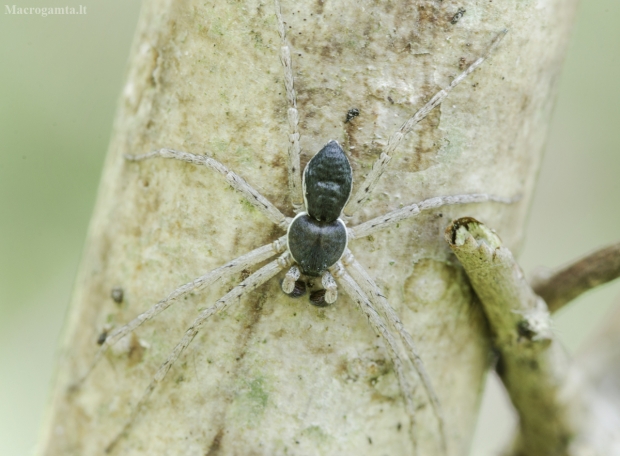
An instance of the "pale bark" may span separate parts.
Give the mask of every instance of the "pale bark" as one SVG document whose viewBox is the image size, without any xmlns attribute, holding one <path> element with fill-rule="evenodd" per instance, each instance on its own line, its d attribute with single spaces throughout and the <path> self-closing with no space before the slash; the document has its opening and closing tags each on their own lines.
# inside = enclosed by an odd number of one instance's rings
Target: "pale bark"
<svg viewBox="0 0 620 456">
<path fill-rule="evenodd" d="M 469 214 L 495 228 L 510 249 L 518 248 L 548 127 L 558 77 L 575 6 L 572 0 L 501 1 L 317 2 L 282 2 L 283 16 L 288 26 L 300 115 L 302 165 L 331 138 L 339 141 L 348 153 L 359 184 L 392 133 L 429 98 L 486 50 L 501 29 L 510 31 L 494 55 L 405 138 L 367 206 L 349 221 L 350 226 L 404 205 L 442 194 L 487 193 L 508 198 L 523 195 L 517 204 L 486 203 L 430 211 L 373 236 L 351 242 L 350 249 L 375 278 L 413 336 L 444 410 L 450 455 L 467 454 L 486 372 L 492 359 L 486 325 L 463 272 L 441 237 L 449 219 Z M 245 277 L 245 272 L 186 298 L 135 332 L 136 336 L 101 361 L 81 389 L 70 394 L 68 387 L 85 371 L 96 350 L 96 340 L 107 325 L 122 325 L 182 284 L 283 234 L 210 170 L 162 159 L 129 164 L 122 156 L 164 147 L 213 156 L 246 179 L 288 216 L 293 216 L 287 196 L 286 151 L 288 147 L 285 96 L 274 7 L 271 1 L 213 2 L 152 0 L 144 4 L 99 195 L 65 331 L 56 384 L 40 453 L 47 455 L 99 455 L 121 428 L 152 376 L 197 313 Z M 322 310 L 280 292 L 279 278 L 272 280 L 207 324 L 153 395 L 128 436 L 118 443 L 116 454 L 326 454 L 413 454 L 403 398 L 386 351 L 366 320 L 343 294 L 333 306 Z M 438 454 L 437 421 L 418 380 L 414 398 L 420 404 L 412 439 L 421 455 Z M 124 289 L 124 302 L 119 305 L 109 296 L 113 287 Z M 345 124 L 347 110 L 358 107 L 360 116 Z M 467 11 L 454 22 L 459 7 Z"/>
</svg>

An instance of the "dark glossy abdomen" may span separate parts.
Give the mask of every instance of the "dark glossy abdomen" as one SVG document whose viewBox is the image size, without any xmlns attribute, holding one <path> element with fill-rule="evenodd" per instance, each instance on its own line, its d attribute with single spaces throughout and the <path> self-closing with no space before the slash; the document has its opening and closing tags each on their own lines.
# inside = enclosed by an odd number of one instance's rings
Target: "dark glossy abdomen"
<svg viewBox="0 0 620 456">
<path fill-rule="evenodd" d="M 304 172 L 304 195 L 308 213 L 317 220 L 327 222 L 334 222 L 340 215 L 351 193 L 352 185 L 352 170 L 346 155 L 338 143 L 333 140 L 327 143 L 309 162 Z"/>
</svg>

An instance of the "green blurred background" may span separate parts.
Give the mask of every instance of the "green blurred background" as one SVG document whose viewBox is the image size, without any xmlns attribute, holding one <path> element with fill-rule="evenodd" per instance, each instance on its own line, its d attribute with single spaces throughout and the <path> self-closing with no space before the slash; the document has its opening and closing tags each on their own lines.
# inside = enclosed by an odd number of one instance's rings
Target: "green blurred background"
<svg viewBox="0 0 620 456">
<path fill-rule="evenodd" d="M 53 369 L 54 354 L 69 298 L 94 200 L 116 104 L 123 83 L 126 61 L 140 5 L 138 0 L 81 1 L 88 13 L 81 16 L 13 16 L 0 13 L 0 456 L 29 455 L 35 447 Z M 620 185 L 620 45 L 619 0 L 590 0 L 582 2 L 564 71 L 547 150 L 527 231 L 527 241 L 520 259 L 527 273 L 539 265 L 554 267 L 595 248 L 618 240 Z M 614 302 L 619 304 L 620 284 L 616 283 L 590 293 L 555 318 L 556 331 L 569 349 L 575 351 L 601 321 Z M 471 456 L 493 456 L 508 436 L 515 420 L 496 381 L 490 378 Z M 50 1 L 31 0 L 18 6 L 48 7 L 58 5 Z"/>
</svg>

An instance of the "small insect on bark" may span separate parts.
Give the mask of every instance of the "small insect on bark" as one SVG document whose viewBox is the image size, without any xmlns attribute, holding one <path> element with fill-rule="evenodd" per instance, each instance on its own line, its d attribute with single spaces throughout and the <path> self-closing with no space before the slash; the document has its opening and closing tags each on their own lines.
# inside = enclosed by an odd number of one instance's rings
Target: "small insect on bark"
<svg viewBox="0 0 620 456">
<path fill-rule="evenodd" d="M 351 120 L 360 115 L 360 113 L 359 109 L 355 108 L 351 108 L 347 113 L 346 117 L 345 122 L 346 123 L 350 122 Z"/>
<path fill-rule="evenodd" d="M 440 196 L 406 205 L 353 227 L 348 227 L 345 220 L 363 207 L 387 167 L 393 153 L 412 128 L 445 99 L 454 88 L 482 64 L 499 43 L 506 31 L 499 32 L 484 56 L 478 59 L 409 118 L 389 139 L 385 148 L 366 177 L 362 179 L 357 191 L 353 193 L 353 171 L 346 152 L 336 140 L 330 140 L 311 158 L 301 175 L 297 103 L 290 50 L 278 0 L 275 0 L 275 12 L 281 44 L 280 51 L 288 108 L 288 176 L 290 203 L 296 214 L 293 218 L 286 217 L 278 208 L 242 178 L 212 157 L 164 148 L 141 155 L 126 156 L 127 162 L 138 162 L 157 157 L 178 160 L 194 165 L 204 166 L 217 173 L 282 232 L 279 238 L 231 261 L 177 288 L 155 305 L 123 326 L 101 333 L 98 341 L 101 345 L 93 361 L 75 387 L 80 387 L 108 349 L 139 326 L 168 308 L 180 297 L 197 289 L 209 286 L 228 276 L 246 271 L 267 260 L 272 260 L 246 277 L 237 285 L 213 304 L 201 311 L 159 369 L 135 406 L 124 427 L 105 449 L 110 453 L 122 438 L 130 434 L 132 425 L 153 392 L 208 319 L 238 302 L 242 297 L 283 272 L 282 291 L 294 298 L 303 295 L 307 289 L 303 277 L 320 282 L 322 288 L 312 291 L 309 301 L 314 305 L 325 306 L 336 302 L 339 288 L 354 302 L 383 342 L 386 351 L 392 362 L 411 427 L 418 407 L 413 400 L 413 381 L 408 365 L 415 369 L 437 420 L 437 440 L 443 454 L 448 454 L 446 429 L 440 401 L 415 345 L 414 341 L 374 280 L 348 249 L 348 243 L 366 237 L 426 211 L 447 205 L 489 202 L 511 203 L 514 199 L 481 193 Z M 347 122 L 359 114 L 357 110 L 347 116 Z M 113 297 L 117 303 L 123 300 L 116 292 Z"/>
</svg>

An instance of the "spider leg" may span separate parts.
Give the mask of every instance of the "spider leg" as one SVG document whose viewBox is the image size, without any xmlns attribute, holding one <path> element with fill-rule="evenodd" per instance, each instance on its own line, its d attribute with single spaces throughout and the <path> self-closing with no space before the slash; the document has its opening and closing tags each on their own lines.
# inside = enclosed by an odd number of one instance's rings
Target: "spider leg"
<svg viewBox="0 0 620 456">
<path fill-rule="evenodd" d="M 405 373 L 405 369 L 403 361 L 399 352 L 399 348 L 394 337 L 384 321 L 373 306 L 369 298 L 356 281 L 345 269 L 340 261 L 330 268 L 331 273 L 338 279 L 341 286 L 344 290 L 357 305 L 362 312 L 367 317 L 370 324 L 374 331 L 383 338 L 386 348 L 391 359 L 405 400 L 405 407 L 410 420 L 410 432 L 413 427 L 415 416 L 415 406 L 412 393 L 412 389 Z"/>
<path fill-rule="evenodd" d="M 327 304 L 331 304 L 335 302 L 338 296 L 337 285 L 332 275 L 329 271 L 325 271 L 322 276 L 322 285 L 325 290 L 325 294 L 324 299 Z"/>
<path fill-rule="evenodd" d="M 287 294 L 291 294 L 295 289 L 295 284 L 299 279 L 301 275 L 299 268 L 296 266 L 292 266 L 286 274 L 281 286 L 284 293 Z"/>
<path fill-rule="evenodd" d="M 290 220 L 281 213 L 274 205 L 251 186 L 242 178 L 218 161 L 205 155 L 198 155 L 171 149 L 162 148 L 142 155 L 125 155 L 125 158 L 130 161 L 140 161 L 156 157 L 170 158 L 208 167 L 223 175 L 230 185 L 244 196 L 246 200 L 261 212 L 274 223 L 284 229 L 287 228 Z"/>
<path fill-rule="evenodd" d="M 377 285 L 362 265 L 356 260 L 347 248 L 342 259 L 342 262 L 353 278 L 360 286 L 377 309 L 382 313 L 393 328 L 397 331 L 416 370 L 426 390 L 438 422 L 443 453 L 447 455 L 447 438 L 445 428 L 445 422 L 442 409 L 422 360 L 418 353 L 412 338 L 405 328 L 398 315 L 388 302 Z"/>
<path fill-rule="evenodd" d="M 289 191 L 292 204 L 296 212 L 300 210 L 303 204 L 301 172 L 300 165 L 300 155 L 301 151 L 299 141 L 300 136 L 298 130 L 298 125 L 299 117 L 296 102 L 296 93 L 294 87 L 294 82 L 290 49 L 286 37 L 286 32 L 284 23 L 282 18 L 279 0 L 274 0 L 275 11 L 278 24 L 278 30 L 281 40 L 280 58 L 284 72 L 284 80 L 289 107 L 287 112 L 289 129 L 288 167 L 289 183 Z"/>
<path fill-rule="evenodd" d="M 519 200 L 521 196 L 510 198 L 503 198 L 492 195 L 476 193 L 477 194 L 465 194 L 449 196 L 435 197 L 416 203 L 406 206 L 370 220 L 348 229 L 348 235 L 349 239 L 361 238 L 382 230 L 411 217 L 417 216 L 421 211 L 438 208 L 443 206 L 450 205 L 466 204 L 488 202 L 496 202 L 510 204 Z"/>
<path fill-rule="evenodd" d="M 437 93 L 420 109 L 395 132 L 391 136 L 384 151 L 373 165 L 372 169 L 354 195 L 349 201 L 345 210 L 346 215 L 350 216 L 363 206 L 371 194 L 391 159 L 391 156 L 403 139 L 411 130 L 414 126 L 422 120 L 437 106 L 446 98 L 453 89 L 484 62 L 498 45 L 507 32 L 507 30 L 503 30 L 495 39 L 484 55 L 479 58 L 453 80 L 448 87 L 441 90 Z"/>
<path fill-rule="evenodd" d="M 130 417 L 123 428 L 106 449 L 107 453 L 111 452 L 120 439 L 128 432 L 137 416 L 148 400 L 153 391 L 164 378 L 171 367 L 190 343 L 199 331 L 202 324 L 215 314 L 228 308 L 232 303 L 236 302 L 244 295 L 260 286 L 280 272 L 289 262 L 288 257 L 288 253 L 285 253 L 276 260 L 269 263 L 251 275 L 221 298 L 212 306 L 202 311 L 186 331 L 183 337 L 168 356 L 168 357 L 158 370 L 131 413 Z"/>
<path fill-rule="evenodd" d="M 258 248 L 225 264 L 194 280 L 183 285 L 172 292 L 165 298 L 123 326 L 119 327 L 108 335 L 102 344 L 84 375 L 75 383 L 71 387 L 71 391 L 79 388 L 88 377 L 108 349 L 122 338 L 132 332 L 143 323 L 153 318 L 173 304 L 177 298 L 193 290 L 208 286 L 228 275 L 234 274 L 263 261 L 286 249 L 286 237 L 284 236 L 272 243 Z"/>
</svg>

